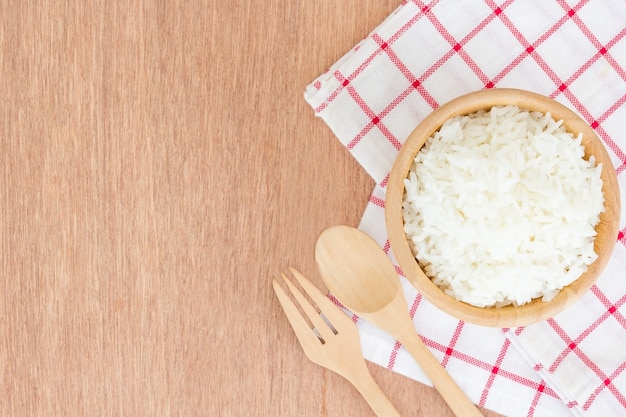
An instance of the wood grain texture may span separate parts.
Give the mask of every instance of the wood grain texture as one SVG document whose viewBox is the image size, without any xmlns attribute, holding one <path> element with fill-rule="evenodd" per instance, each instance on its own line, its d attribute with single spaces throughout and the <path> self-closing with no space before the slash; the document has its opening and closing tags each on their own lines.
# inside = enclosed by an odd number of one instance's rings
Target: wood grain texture
<svg viewBox="0 0 626 417">
<path fill-rule="evenodd" d="M 356 0 L 308 2 L 266 1 L 93 1 L 85 2 L 0 2 L 0 395 L 0 416 L 365 416 L 373 414 L 350 384 L 306 360 L 271 290 L 271 279 L 292 264 L 321 286 L 312 256 L 316 236 L 327 226 L 338 223 L 357 224 L 374 184 L 303 100 L 303 88 L 398 7 L 399 1 Z M 451 415 L 434 390 L 372 365 L 372 374 L 402 415 Z"/>
</svg>

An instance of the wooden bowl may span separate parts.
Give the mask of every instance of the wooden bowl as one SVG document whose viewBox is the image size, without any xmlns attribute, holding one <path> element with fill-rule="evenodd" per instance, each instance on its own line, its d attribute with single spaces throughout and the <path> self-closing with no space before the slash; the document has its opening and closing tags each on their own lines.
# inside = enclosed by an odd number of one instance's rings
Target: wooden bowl
<svg viewBox="0 0 626 417">
<path fill-rule="evenodd" d="M 475 324 L 494 327 L 513 327 L 526 325 L 552 317 L 579 299 L 593 284 L 606 265 L 613 250 L 618 232 L 620 209 L 619 187 L 610 157 L 594 130 L 572 111 L 563 105 L 547 97 L 527 91 L 514 89 L 491 89 L 472 93 L 459 97 L 440 107 L 423 120 L 408 137 L 392 167 L 387 187 L 385 206 L 386 223 L 391 247 L 398 263 L 407 278 L 422 295 L 435 306 L 454 317 Z M 539 298 L 521 306 L 489 307 L 481 308 L 458 301 L 441 290 L 425 275 L 412 253 L 404 229 L 402 206 L 404 195 L 404 181 L 417 153 L 428 139 L 447 120 L 455 116 L 473 113 L 482 109 L 488 110 L 495 105 L 516 105 L 523 109 L 545 113 L 549 112 L 555 120 L 562 120 L 567 131 L 575 135 L 582 133 L 586 160 L 593 154 L 597 162 L 603 164 L 602 173 L 605 212 L 601 214 L 599 223 L 596 227 L 597 234 L 594 245 L 598 258 L 581 277 L 562 289 L 550 302 L 544 302 Z"/>
</svg>

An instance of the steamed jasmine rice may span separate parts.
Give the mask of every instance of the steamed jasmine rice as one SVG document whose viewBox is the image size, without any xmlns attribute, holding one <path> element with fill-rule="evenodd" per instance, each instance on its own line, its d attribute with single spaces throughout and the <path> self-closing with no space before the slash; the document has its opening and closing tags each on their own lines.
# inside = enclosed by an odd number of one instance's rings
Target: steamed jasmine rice
<svg viewBox="0 0 626 417">
<path fill-rule="evenodd" d="M 403 207 L 404 227 L 412 250 L 421 267 L 437 286 L 456 299 L 480 307 L 524 304 L 540 296 L 545 302 L 551 299 L 564 287 L 580 277 L 597 257 L 594 251 L 595 227 L 604 208 L 604 198 L 602 193 L 601 164 L 596 165 L 593 156 L 585 161 L 581 135 L 575 137 L 548 114 L 524 111 L 514 106 L 505 106 L 449 119 L 427 142 L 417 155 L 406 180 Z"/>
</svg>

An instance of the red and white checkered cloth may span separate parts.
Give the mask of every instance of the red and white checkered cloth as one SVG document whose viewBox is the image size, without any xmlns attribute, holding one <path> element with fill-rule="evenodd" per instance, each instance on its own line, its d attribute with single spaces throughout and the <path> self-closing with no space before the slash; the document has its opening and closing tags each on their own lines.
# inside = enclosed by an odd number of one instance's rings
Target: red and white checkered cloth
<svg viewBox="0 0 626 417">
<path fill-rule="evenodd" d="M 377 183 L 360 225 L 389 252 L 383 213 L 387 176 L 401 144 L 417 124 L 436 107 L 460 95 L 477 90 L 494 87 L 512 87 L 532 90 L 558 100 L 580 114 L 596 131 L 610 152 L 624 199 L 626 195 L 626 4 L 623 0 L 442 0 L 429 2 L 406 1 L 376 29 L 306 89 L 306 100 Z M 455 320 L 428 303 L 401 277 L 414 323 L 430 348 L 475 403 L 509 416 L 626 416 L 626 201 L 622 201 L 622 219 L 616 247 L 609 265 L 593 289 L 578 303 L 555 318 L 525 328 L 496 329 L 477 326 Z M 369 360 L 420 381 L 428 382 L 418 367 L 396 341 L 364 321 L 358 320 L 364 351 Z"/>
</svg>

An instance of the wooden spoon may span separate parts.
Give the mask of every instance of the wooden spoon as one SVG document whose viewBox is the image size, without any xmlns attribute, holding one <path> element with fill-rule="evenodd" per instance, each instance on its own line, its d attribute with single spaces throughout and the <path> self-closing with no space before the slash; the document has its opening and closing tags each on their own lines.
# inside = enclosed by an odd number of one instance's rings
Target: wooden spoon
<svg viewBox="0 0 626 417">
<path fill-rule="evenodd" d="M 413 326 L 395 268 L 375 241 L 362 231 L 348 226 L 334 226 L 325 230 L 318 238 L 315 249 L 315 258 L 322 278 L 330 292 L 348 309 L 387 332 L 399 341 L 418 363 L 455 415 L 466 417 L 482 415 L 424 344 Z"/>
</svg>

